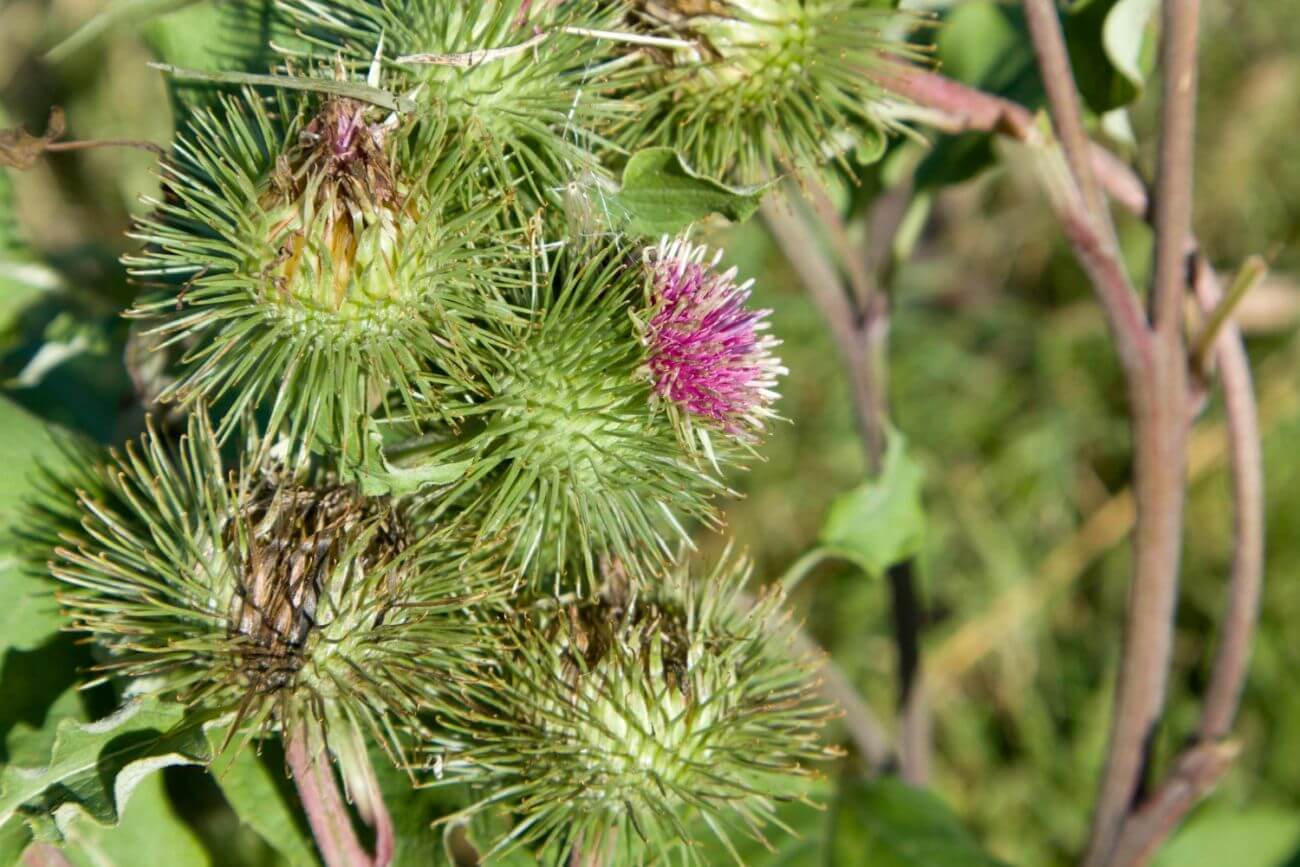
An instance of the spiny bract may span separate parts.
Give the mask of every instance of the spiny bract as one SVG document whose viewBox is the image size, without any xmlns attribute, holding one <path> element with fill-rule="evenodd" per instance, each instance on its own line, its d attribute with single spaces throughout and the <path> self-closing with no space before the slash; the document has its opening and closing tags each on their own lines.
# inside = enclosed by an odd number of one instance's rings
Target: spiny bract
<svg viewBox="0 0 1300 867">
<path fill-rule="evenodd" d="M 448 399 L 445 411 L 457 425 L 457 434 L 416 441 L 415 447 L 394 446 L 394 453 L 406 451 L 404 471 L 419 474 L 422 467 L 460 467 L 459 478 L 435 498 L 443 509 L 456 502 L 477 519 L 481 538 L 506 536 L 515 560 L 541 581 L 573 567 L 581 575 L 592 576 L 599 555 L 608 552 L 630 562 L 663 562 L 687 538 L 682 519 L 714 520 L 711 498 L 726 490 L 713 468 L 687 448 L 669 415 L 655 400 L 646 347 L 633 326 L 632 314 L 644 300 L 647 274 L 634 252 L 615 242 L 569 241 L 551 256 L 535 287 L 531 318 L 511 330 L 514 348 L 500 368 L 488 372 L 483 397 L 467 392 L 460 401 Z"/>
<path fill-rule="evenodd" d="M 515 816 L 515 827 L 496 842 L 498 852 L 526 845 L 542 853 L 544 863 L 556 863 L 580 841 L 585 851 L 617 851 L 616 864 L 699 863 L 698 839 L 712 834 L 729 850 L 733 833 L 763 839 L 763 826 L 775 822 L 776 794 L 798 789 L 798 780 L 814 773 L 806 764 L 836 755 L 817 740 L 829 710 L 812 697 L 811 663 L 791 652 L 789 626 L 778 614 L 780 595 L 764 595 L 744 614 L 738 599 L 751 570 L 743 559 L 724 556 L 707 576 L 690 576 L 686 569 L 640 582 L 611 563 L 603 593 L 586 601 L 543 605 L 517 617 L 515 641 L 465 708 L 440 715 L 442 727 L 429 733 L 429 759 L 440 765 L 444 781 L 468 781 L 482 786 L 482 799 L 469 812 L 500 806 Z"/>
<path fill-rule="evenodd" d="M 374 107 L 342 98 L 282 96 L 273 114 L 258 95 L 247 92 L 195 117 L 193 133 L 176 144 L 175 159 L 164 167 L 164 199 L 134 233 L 151 246 L 129 261 L 135 278 L 160 287 L 129 314 L 147 321 L 146 336 L 161 346 L 175 345 L 183 352 L 178 379 L 161 396 L 190 403 L 228 398 L 232 406 L 220 431 L 224 435 L 246 408 L 271 405 L 268 435 L 284 432 L 311 447 L 321 435 L 353 451 L 363 417 L 388 401 L 435 406 L 440 383 L 465 382 L 498 350 L 485 323 L 512 315 L 498 294 L 510 281 L 501 263 L 499 243 L 481 231 L 493 207 L 461 208 L 456 187 L 461 168 L 454 155 L 444 156 L 445 134 L 429 125 L 380 116 Z"/>
<path fill-rule="evenodd" d="M 370 63 L 379 47 L 385 88 L 412 96 L 419 114 L 444 118 L 472 164 L 485 168 L 489 182 L 527 195 L 526 210 L 557 200 L 557 194 L 575 175 L 598 170 L 597 152 L 606 146 L 598 131 L 610 125 L 624 112 L 619 102 L 609 96 L 609 76 L 625 65 L 607 40 L 619 37 L 607 29 L 618 26 L 618 14 L 603 3 L 544 0 L 417 0 L 413 2 L 345 0 L 323 4 L 309 0 L 288 0 L 283 4 L 301 34 L 331 57 L 339 52 L 359 69 Z"/>
<path fill-rule="evenodd" d="M 896 101 L 872 76 L 889 57 L 912 54 L 903 34 L 890 32 L 909 19 L 869 0 L 624 0 L 629 21 L 643 32 L 684 41 L 685 47 L 642 52 L 641 76 L 621 95 L 638 108 L 614 130 L 614 138 L 627 148 L 663 145 L 675 148 L 697 172 L 745 183 L 760 183 L 781 172 L 810 169 L 864 143 L 875 146 L 896 123 L 891 120 L 890 103 Z"/>
<path fill-rule="evenodd" d="M 124 676 L 202 712 L 235 712 L 233 729 L 249 736 L 309 719 L 342 722 L 400 751 L 394 722 L 413 717 L 463 686 L 493 636 L 479 610 L 505 590 L 506 579 L 487 553 L 472 555 L 454 535 L 410 526 L 403 512 L 387 501 L 364 497 L 325 478 L 291 470 L 267 459 L 225 474 L 213 433 L 201 411 L 192 416 L 188 433 L 174 450 L 152 429 L 102 469 L 85 471 L 76 495 L 80 524 L 66 528 L 50 566 L 74 629 L 89 634 L 105 652 L 100 671 Z M 68 513 L 68 506 L 53 503 L 48 513 Z"/>
</svg>

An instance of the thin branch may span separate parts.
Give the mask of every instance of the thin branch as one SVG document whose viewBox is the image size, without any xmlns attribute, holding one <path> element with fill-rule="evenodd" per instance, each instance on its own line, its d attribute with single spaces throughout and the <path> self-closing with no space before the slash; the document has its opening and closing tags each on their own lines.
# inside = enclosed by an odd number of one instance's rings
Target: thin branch
<svg viewBox="0 0 1300 867">
<path fill-rule="evenodd" d="M 884 64 L 875 76 L 884 87 L 930 110 L 931 126 L 946 133 L 988 132 L 1023 141 L 1030 139 L 1034 132 L 1033 115 L 1017 103 L 983 92 L 920 67 L 902 63 Z M 1093 142 L 1089 148 L 1091 166 L 1097 181 L 1110 198 L 1131 212 L 1143 217 L 1147 207 L 1147 193 L 1142 181 L 1125 162 L 1103 147 Z"/>
<path fill-rule="evenodd" d="M 1130 381 L 1151 365 L 1151 342 L 1148 327 L 1133 285 L 1113 243 L 1108 243 L 1089 213 L 1078 189 L 1068 176 L 1058 183 L 1053 180 L 1053 151 L 1045 150 L 1040 154 L 1048 170 L 1044 173 L 1053 206 L 1064 233 L 1088 277 L 1101 306 L 1119 358 Z M 1043 147 L 1031 137 L 1029 141 L 1031 147 Z"/>
<path fill-rule="evenodd" d="M 374 863 L 358 839 L 348 809 L 339 791 L 326 749 L 322 744 L 311 742 L 309 724 L 298 723 L 285 732 L 284 741 L 286 759 L 323 861 L 327 867 L 369 867 Z"/>
<path fill-rule="evenodd" d="M 57 152 L 87 150 L 103 148 L 120 147 L 146 151 L 160 157 L 166 156 L 166 152 L 163 148 L 155 143 L 143 140 L 117 139 L 105 139 L 103 140 L 82 140 L 51 142 L 44 146 L 45 152 Z"/>
<path fill-rule="evenodd" d="M 794 632 L 794 648 L 797 653 L 821 659 L 821 674 L 820 690 L 823 697 L 836 705 L 844 712 L 843 723 L 849 738 L 872 772 L 878 772 L 889 764 L 892 752 L 889 740 L 878 718 L 843 671 L 803 628 Z"/>
<path fill-rule="evenodd" d="M 875 279 L 869 269 L 865 257 L 860 254 L 849 235 L 848 228 L 825 187 L 817 177 L 809 177 L 802 180 L 804 188 L 818 218 L 826 230 L 842 266 L 852 291 L 857 311 L 864 311 L 868 309 L 877 290 Z"/>
<path fill-rule="evenodd" d="M 1194 126 L 1198 0 L 1165 0 L 1161 58 L 1164 89 L 1154 218 L 1156 246 L 1151 302 L 1155 331 L 1149 361 L 1130 382 L 1135 450 L 1135 491 L 1138 505 L 1132 578 L 1111 733 L 1085 865 L 1092 867 L 1111 864 L 1119 836 L 1140 792 L 1147 769 L 1153 735 L 1162 715 L 1171 659 L 1185 502 L 1185 463 L 1188 426 L 1188 363 L 1183 334 L 1183 301 L 1187 283 L 1186 252 L 1190 226 L 1192 154 Z"/>
<path fill-rule="evenodd" d="M 1068 57 L 1058 14 L 1054 0 L 1024 0 L 1023 5 L 1057 135 L 1060 140 L 1072 174 L 1081 192 L 1088 211 L 1093 218 L 1099 231 L 1107 241 L 1113 243 L 1114 235 L 1107 204 L 1096 182 L 1089 155 L 1090 143 L 1083 126 L 1081 102 Z"/>
<path fill-rule="evenodd" d="M 1216 740 L 1225 737 L 1232 729 L 1245 679 L 1250 649 L 1257 623 L 1263 579 L 1265 525 L 1263 463 L 1258 413 L 1248 358 L 1236 325 L 1229 320 L 1223 327 L 1215 343 L 1226 417 L 1234 507 L 1234 549 L 1226 612 L 1198 732 L 1202 738 Z M 1198 260 L 1195 286 L 1200 304 L 1207 310 L 1217 310 L 1222 303 L 1214 272 L 1202 258 Z"/>
<path fill-rule="evenodd" d="M 900 772 L 903 780 L 913 785 L 925 785 L 930 774 L 931 729 L 927 688 L 923 677 L 920 636 L 924 623 L 924 615 L 914 573 L 914 560 L 908 559 L 889 567 L 886 575 L 890 588 L 895 640 L 898 648 L 898 674 L 900 686 L 899 707 L 900 734 L 899 738 Z"/>
<path fill-rule="evenodd" d="M 1240 748 L 1233 742 L 1205 742 L 1196 745 L 1181 754 L 1175 762 L 1167 780 L 1154 795 L 1129 817 L 1107 863 L 1112 867 L 1136 867 L 1147 863 L 1159 846 L 1173 831 L 1189 810 L 1214 788 L 1237 756 Z"/>
<path fill-rule="evenodd" d="M 860 317 L 844 288 L 834 265 L 821 252 L 817 238 L 805 221 L 794 212 L 794 203 L 788 200 L 780 201 L 768 196 L 760 203 L 760 212 L 786 258 L 799 277 L 826 322 L 850 382 L 856 423 L 866 450 L 869 471 L 874 474 L 879 471 L 884 449 L 883 397 L 877 387 L 876 374 L 869 369 L 872 361 L 860 329 Z"/>
<path fill-rule="evenodd" d="M 373 867 L 389 867 L 396 850 L 396 834 L 393 821 L 385 801 L 381 787 L 362 734 L 355 726 L 343 726 L 335 743 L 338 748 L 337 757 L 346 792 L 363 820 L 375 833 Z"/>
<path fill-rule="evenodd" d="M 888 419 L 886 371 L 889 321 L 888 298 L 876 290 L 868 294 L 869 307 L 857 310 L 832 263 L 823 255 L 815 234 L 793 209 L 793 204 L 767 199 L 759 207 L 777 242 L 822 313 L 838 349 L 851 385 L 855 417 L 863 442 L 868 468 L 873 476 L 881 472 Z M 899 678 L 900 772 L 905 781 L 921 785 L 929 777 L 930 727 L 920 651 L 920 632 L 924 618 L 911 563 L 904 562 L 888 570 L 898 658 Z"/>
<path fill-rule="evenodd" d="M 21 859 L 22 867 L 72 867 L 62 851 L 51 844 L 42 842 L 34 842 L 23 851 Z"/>
<path fill-rule="evenodd" d="M 847 361 L 854 356 L 849 349 L 857 338 L 857 314 L 848 296 L 844 291 L 834 265 L 820 252 L 818 240 L 809 227 L 793 211 L 794 203 L 788 199 L 780 200 L 772 196 L 765 196 L 760 203 L 760 212 L 767 226 L 824 318 L 838 349 Z"/>
<path fill-rule="evenodd" d="M 1263 575 L 1264 520 L 1263 473 L 1260 430 L 1248 358 L 1235 325 L 1230 320 L 1223 324 L 1215 344 L 1227 422 L 1228 455 L 1233 487 L 1234 517 L 1234 553 L 1223 627 L 1197 734 L 1198 741 L 1181 755 L 1154 793 L 1125 821 L 1108 862 L 1109 867 L 1129 867 L 1144 864 L 1173 829 L 1225 773 L 1238 752 L 1236 744 L 1225 741 L 1235 718 L 1246 676 L 1250 648 L 1256 628 Z M 1208 313 L 1220 309 L 1224 300 L 1212 267 L 1198 256 L 1194 284 L 1199 304 Z"/>
<path fill-rule="evenodd" d="M 1258 473 L 1258 441 L 1248 361 L 1235 328 L 1224 332 L 1216 342 L 1219 364 L 1233 370 L 1223 371 L 1224 402 L 1239 440 L 1231 445 L 1238 534 L 1228 610 L 1201 726 L 1201 738 L 1215 738 L 1227 731 L 1238 702 L 1248 650 L 1253 633 L 1260 579 L 1254 563 L 1257 545 L 1262 553 L 1262 539 L 1254 527 L 1260 494 L 1252 490 L 1248 480 Z M 1165 204 L 1164 231 L 1165 267 L 1179 278 L 1156 305 L 1156 321 L 1162 324 L 1166 346 L 1171 335 L 1180 341 L 1181 300 L 1183 279 L 1187 252 L 1197 250 L 1189 225 L 1192 111 L 1195 89 L 1196 2 L 1166 2 L 1165 11 L 1174 22 L 1166 22 L 1165 92 L 1181 106 L 1162 122 L 1166 140 L 1181 128 L 1185 132 L 1181 144 L 1162 147 L 1166 184 L 1174 191 L 1173 214 Z M 882 84 L 928 109 L 940 128 L 947 132 L 984 131 L 1029 141 L 1034 133 L 1032 115 L 1021 106 L 965 86 L 918 67 L 898 63 L 877 76 Z M 1114 864 L 1138 863 L 1175 825 L 1166 819 L 1171 804 L 1196 802 L 1177 794 L 1205 790 L 1184 784 L 1184 778 L 1177 773 L 1133 816 L 1113 850 Z M 1091 164 L 1099 183 L 1112 200 L 1138 216 L 1147 216 L 1149 197 L 1140 177 L 1124 162 L 1095 143 L 1089 146 Z M 1208 742 L 1203 740 L 1176 763 L 1177 768 L 1192 764 Z M 1172 366 L 1174 353 L 1161 351 L 1160 368 Z M 1121 818 L 1130 809 L 1132 790 L 1122 802 Z M 1212 786 L 1213 776 L 1207 774 L 1197 778 Z M 1151 376 L 1158 392 L 1161 376 Z"/>
<path fill-rule="evenodd" d="M 1163 95 L 1153 223 L 1156 235 L 1152 296 L 1153 322 L 1165 340 L 1172 341 L 1182 332 L 1182 307 L 1187 279 L 1185 244 L 1191 225 L 1193 156 L 1195 117 L 1199 0 L 1163 0 L 1161 56 Z"/>
<path fill-rule="evenodd" d="M 1245 297 L 1263 280 L 1267 273 L 1267 264 L 1260 256 L 1250 256 L 1243 262 L 1226 295 L 1214 291 L 1219 297 L 1212 310 L 1206 310 L 1207 320 L 1194 341 L 1191 353 L 1194 371 L 1203 375 L 1208 371 L 1212 359 L 1218 352 L 1220 335 Z M 1217 282 L 1211 269 L 1198 258 L 1197 273 L 1198 286 L 1206 282 L 1206 270 L 1217 288 Z M 1203 307 L 1205 297 L 1199 297 Z"/>
</svg>

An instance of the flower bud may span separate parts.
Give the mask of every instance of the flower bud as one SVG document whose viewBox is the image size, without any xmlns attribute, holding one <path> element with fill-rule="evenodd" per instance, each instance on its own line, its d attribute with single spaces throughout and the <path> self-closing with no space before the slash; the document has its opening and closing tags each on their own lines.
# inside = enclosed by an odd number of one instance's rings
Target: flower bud
<svg viewBox="0 0 1300 867">
<path fill-rule="evenodd" d="M 580 577 L 593 575 L 598 557 L 607 552 L 629 562 L 668 560 L 684 538 L 683 517 L 713 522 L 712 496 L 726 490 L 713 471 L 686 447 L 668 414 L 660 406 L 647 373 L 647 349 L 633 327 L 632 314 L 644 300 L 647 271 L 616 243 L 570 241 L 552 259 L 534 289 L 530 321 L 509 329 L 513 349 L 487 377 L 483 397 L 471 393 L 445 404 L 458 429 L 413 458 L 412 473 L 425 466 L 463 466 L 463 475 L 436 498 L 444 509 L 457 502 L 478 521 L 481 538 L 506 537 L 516 562 L 540 579 L 575 567 Z"/>
<path fill-rule="evenodd" d="M 608 583 L 600 597 L 570 605 L 540 607 L 517 623 L 514 644 L 463 710 L 439 715 L 444 728 L 430 734 L 429 761 L 441 761 L 444 779 L 482 785 L 484 797 L 470 812 L 499 806 L 515 815 L 516 825 L 496 845 L 500 852 L 526 845 L 554 864 L 579 843 L 591 851 L 621 850 L 617 863 L 699 863 L 692 844 L 709 833 L 727 842 L 733 833 L 763 838 L 762 826 L 775 820 L 775 802 L 796 796 L 805 777 L 813 773 L 805 764 L 836 754 L 819 744 L 819 731 L 829 711 L 812 697 L 811 665 L 790 652 L 788 624 L 777 615 L 781 598 L 767 594 L 745 613 L 737 600 L 750 571 L 745 561 L 724 557 L 707 577 L 692 577 L 682 570 L 642 584 L 644 592 Z"/>
<path fill-rule="evenodd" d="M 346 451 L 355 446 L 359 420 L 387 402 L 435 404 L 441 382 L 467 381 L 494 349 L 484 323 L 510 314 L 497 293 L 504 277 L 495 244 L 479 232 L 491 209 L 463 209 L 455 188 L 458 166 L 443 158 L 440 134 L 379 117 L 375 108 L 345 98 L 283 97 L 276 120 L 252 93 L 226 101 L 222 111 L 198 115 L 192 136 L 177 143 L 175 160 L 164 169 L 165 202 L 135 232 L 151 246 L 128 262 L 136 279 L 160 285 L 160 292 L 140 303 L 129 314 L 147 321 L 146 336 L 158 344 L 184 347 L 178 378 L 161 397 L 190 403 L 228 398 L 233 407 L 219 431 L 224 437 L 244 409 L 270 404 L 269 435 L 281 432 L 318 449 L 322 436 Z"/>
<path fill-rule="evenodd" d="M 909 19 L 870 0 L 626 0 L 632 25 L 654 35 L 679 39 L 684 46 L 645 52 L 645 73 L 622 94 L 638 108 L 616 131 L 617 140 L 630 149 L 662 144 L 675 148 L 697 172 L 745 183 L 760 183 L 781 172 L 808 170 L 865 141 L 876 141 L 897 124 L 891 118 L 891 97 L 871 74 L 892 56 L 909 56 L 917 52 L 890 30 Z"/>
<path fill-rule="evenodd" d="M 557 201 L 556 194 L 574 175 L 597 167 L 593 152 L 604 143 L 596 131 L 613 122 L 622 108 L 606 94 L 604 66 L 617 58 L 610 45 L 588 34 L 617 27 L 617 11 L 602 3 L 558 3 L 553 0 L 376 0 L 343 0 L 324 7 L 311 0 L 287 0 L 283 5 L 301 33 L 331 54 L 339 53 L 359 66 L 371 63 L 380 51 L 385 89 L 410 95 L 418 106 L 416 115 L 445 121 L 473 164 L 484 169 L 491 182 L 525 197 L 519 212 L 529 216 L 538 205 Z"/>
</svg>

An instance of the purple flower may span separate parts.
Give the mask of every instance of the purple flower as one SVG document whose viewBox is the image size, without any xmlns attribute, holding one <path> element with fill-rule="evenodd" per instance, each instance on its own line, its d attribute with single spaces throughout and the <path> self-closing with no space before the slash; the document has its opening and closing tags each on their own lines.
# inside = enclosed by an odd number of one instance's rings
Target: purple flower
<svg viewBox="0 0 1300 867">
<path fill-rule="evenodd" d="M 706 247 L 692 245 L 684 238 L 663 238 L 657 247 L 647 249 L 643 256 L 651 275 L 650 306 L 644 336 L 649 352 L 649 370 L 655 392 L 694 416 L 706 419 L 729 434 L 751 442 L 764 427 L 764 419 L 774 416 L 771 405 L 778 396 L 775 390 L 777 377 L 787 372 L 771 351 L 780 342 L 767 333 L 769 310 L 752 310 L 747 307 L 752 279 L 737 285 L 735 268 L 718 273 L 721 250 L 706 264 Z"/>
</svg>

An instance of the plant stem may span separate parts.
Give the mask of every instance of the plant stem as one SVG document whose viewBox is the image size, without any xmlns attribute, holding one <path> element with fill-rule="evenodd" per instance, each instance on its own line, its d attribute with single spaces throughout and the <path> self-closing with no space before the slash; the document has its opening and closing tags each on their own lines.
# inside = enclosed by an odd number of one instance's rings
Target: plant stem
<svg viewBox="0 0 1300 867">
<path fill-rule="evenodd" d="M 1236 328 L 1224 328 L 1216 343 L 1230 428 L 1236 535 L 1229 605 L 1198 736 L 1218 739 L 1227 732 L 1239 701 L 1248 650 L 1254 635 L 1262 574 L 1262 494 L 1252 480 L 1262 480 L 1254 399 L 1247 356 Z M 1144 321 L 1135 329 L 1127 307 L 1106 310 L 1114 331 L 1124 336 L 1116 341 L 1123 359 L 1125 341 L 1141 346 L 1182 341 L 1180 323 L 1186 253 L 1198 249 L 1189 226 L 1191 153 L 1195 83 L 1196 3 L 1166 0 L 1163 57 L 1166 98 L 1162 123 L 1162 185 L 1166 202 L 1161 220 L 1164 255 L 1160 291 L 1152 293 L 1153 309 L 1165 337 L 1153 341 Z M 1141 863 L 1217 776 L 1204 769 L 1230 762 L 1231 751 L 1218 751 L 1216 763 L 1205 758 L 1213 742 L 1203 741 L 1190 747 L 1175 763 L 1175 772 L 1135 811 L 1131 806 L 1136 787 L 1125 785 L 1126 795 L 1107 806 L 1109 833 L 1115 834 L 1115 816 L 1130 817 L 1112 853 L 1096 855 L 1088 864 L 1128 865 Z M 1019 105 L 958 83 L 919 67 L 895 62 L 876 73 L 881 84 L 925 108 L 932 123 L 946 132 L 984 131 L 1032 142 L 1033 116 Z M 1144 183 L 1126 163 L 1093 142 L 1088 147 L 1088 161 L 1101 188 L 1112 200 L 1138 216 L 1146 216 L 1150 201 Z M 1165 495 L 1183 490 L 1181 481 L 1152 486 L 1148 478 L 1136 505 L 1139 512 L 1178 498 Z M 1135 355 L 1136 365 L 1155 383 L 1161 379 L 1159 369 L 1172 363 L 1172 354 L 1166 347 L 1157 366 Z M 1177 429 L 1143 424 L 1143 437 L 1158 433 L 1172 441 L 1181 438 Z M 1148 457 L 1182 462 L 1182 451 L 1172 454 L 1148 447 Z M 1096 237 L 1070 237 L 1078 253 L 1081 245 L 1099 249 Z M 1164 580 L 1162 591 L 1171 595 L 1176 585 L 1176 560 L 1172 582 Z M 1143 655 L 1142 666 L 1152 669 L 1150 658 Z M 1152 544 L 1149 519 L 1146 547 Z M 1170 577 L 1166 566 L 1156 578 Z M 1169 624 L 1155 623 L 1154 628 L 1168 630 Z M 1108 269 L 1118 265 L 1097 260 Z M 1141 774 L 1141 762 L 1130 773 Z M 1129 633 L 1139 625 L 1130 620 Z"/>
<path fill-rule="evenodd" d="M 286 759 L 323 861 L 327 867 L 371 867 L 374 863 L 359 841 L 346 805 L 340 794 L 325 746 L 321 737 L 312 738 L 310 725 L 301 721 L 294 724 L 285 732 L 284 741 Z"/>
<path fill-rule="evenodd" d="M 922 674 L 920 635 L 924 622 L 923 611 L 916 585 L 913 560 L 909 559 L 893 565 L 886 571 L 890 589 L 895 638 L 898 649 L 899 705 L 900 734 L 899 741 L 901 777 L 912 785 L 924 785 L 929 778 L 931 733 L 927 694 Z"/>
<path fill-rule="evenodd" d="M 855 290 L 850 296 L 834 265 L 821 251 L 817 237 L 795 211 L 793 201 L 777 202 L 766 198 L 760 206 L 761 213 L 778 244 L 820 310 L 835 343 L 850 382 L 854 409 L 869 474 L 876 477 L 882 469 L 888 423 L 887 373 L 889 321 L 889 299 L 876 288 L 874 278 L 857 262 L 845 258 L 853 255 L 845 228 L 816 178 L 806 178 L 803 182 L 844 263 L 844 269 Z M 899 691 L 899 755 L 901 778 L 918 786 L 927 780 L 929 771 L 930 729 L 920 650 L 920 631 L 925 621 L 911 561 L 894 565 L 888 572 L 898 663 Z M 854 298 L 864 299 L 865 306 L 855 305 Z"/>
<path fill-rule="evenodd" d="M 1089 142 L 1082 121 L 1082 111 L 1078 91 L 1069 62 L 1055 0 L 1024 0 L 1023 7 L 1046 91 L 1054 125 L 1074 178 L 1081 192 L 1088 211 L 1107 242 L 1114 244 L 1114 235 L 1107 205 L 1096 182 L 1089 157 Z"/>
<path fill-rule="evenodd" d="M 1197 734 L 1197 739 L 1179 758 L 1154 793 L 1123 824 L 1108 867 L 1133 867 L 1144 864 L 1178 823 L 1220 779 L 1237 755 L 1237 745 L 1225 739 L 1234 721 L 1246 675 L 1250 646 L 1256 629 L 1263 574 L 1264 521 L 1263 470 L 1259 424 L 1248 358 L 1236 327 L 1229 319 L 1221 324 L 1215 346 L 1227 420 L 1228 454 L 1233 487 L 1234 519 L 1234 553 L 1223 627 Z M 1221 308 L 1224 300 L 1212 268 L 1198 256 L 1194 286 L 1199 303 L 1209 316 Z"/>
<path fill-rule="evenodd" d="M 1213 666 L 1199 730 L 1200 737 L 1211 741 L 1225 737 L 1230 731 L 1240 702 L 1253 635 L 1256 629 L 1263 581 L 1265 524 L 1263 461 L 1258 413 L 1248 358 L 1236 325 L 1230 319 L 1221 326 L 1215 346 L 1225 410 L 1234 506 L 1234 549 L 1227 605 L 1216 659 Z M 1212 268 L 1203 260 L 1198 260 L 1196 290 L 1203 309 L 1219 310 L 1223 302 Z"/>
<path fill-rule="evenodd" d="M 24 850 L 21 859 L 22 867 L 70 867 L 70 863 L 60 849 L 48 843 L 40 842 L 34 842 Z"/>
<path fill-rule="evenodd" d="M 1173 637 L 1185 497 L 1185 461 L 1188 426 L 1188 361 L 1183 332 L 1183 306 L 1188 275 L 1185 252 L 1190 226 L 1195 95 L 1198 0 L 1164 0 L 1161 52 L 1163 96 L 1154 216 L 1156 247 L 1150 302 L 1154 333 L 1150 362 L 1131 383 L 1135 445 L 1135 490 L 1138 504 L 1134 569 L 1109 749 L 1101 782 L 1086 864 L 1095 867 L 1110 864 L 1125 821 L 1140 794 L 1155 730 L 1163 709 Z"/>
</svg>

